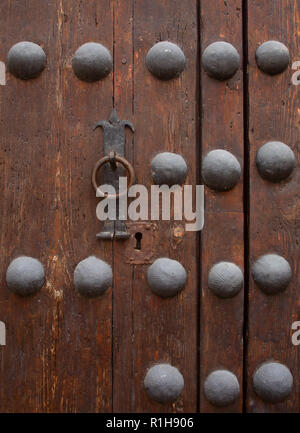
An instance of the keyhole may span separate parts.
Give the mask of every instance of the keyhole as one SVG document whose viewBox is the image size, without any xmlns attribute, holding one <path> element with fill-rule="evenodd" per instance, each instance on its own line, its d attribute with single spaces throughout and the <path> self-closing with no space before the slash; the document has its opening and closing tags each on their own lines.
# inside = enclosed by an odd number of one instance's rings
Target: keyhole
<svg viewBox="0 0 300 433">
<path fill-rule="evenodd" d="M 136 243 L 135 249 L 137 250 L 141 250 L 141 244 L 142 234 L 141 232 L 137 232 L 135 235 Z"/>
</svg>

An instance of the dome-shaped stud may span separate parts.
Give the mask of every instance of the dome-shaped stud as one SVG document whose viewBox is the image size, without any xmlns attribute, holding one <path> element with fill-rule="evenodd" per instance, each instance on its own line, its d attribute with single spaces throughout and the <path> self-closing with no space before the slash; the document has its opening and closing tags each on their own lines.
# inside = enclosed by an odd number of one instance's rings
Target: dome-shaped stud
<svg viewBox="0 0 300 433">
<path fill-rule="evenodd" d="M 261 290 L 265 293 L 270 295 L 279 293 L 285 290 L 288 286 L 290 282 L 292 277 L 292 273 L 291 268 L 287 260 L 280 256 L 276 254 L 268 254 L 259 258 L 254 264 L 252 268 L 252 276 L 255 282 Z"/>
<path fill-rule="evenodd" d="M 184 385 L 184 380 L 182 375 L 178 369 L 168 364 L 157 364 L 150 368 L 147 373 L 144 380 L 144 385 L 147 393 L 149 397 L 157 402 L 162 403 L 171 403 L 177 400 L 181 393 L 183 389 Z"/>
<path fill-rule="evenodd" d="M 8 288 L 14 293 L 21 296 L 27 296 L 32 295 L 39 291 L 43 286 L 45 281 L 45 277 L 44 268 L 40 261 L 34 258 L 25 256 L 20 256 L 12 261 L 9 266 L 6 273 L 6 280 Z"/>
<path fill-rule="evenodd" d="M 280 42 L 271 40 L 263 43 L 257 48 L 256 53 L 256 61 L 259 68 L 264 72 L 270 75 L 275 75 L 280 73 L 284 71 L 287 67 L 289 63 L 290 57 L 288 48 Z"/>
<path fill-rule="evenodd" d="M 156 155 L 153 159 L 151 163 L 151 174 L 155 183 L 158 185 L 162 185 L 164 184 L 170 186 L 177 184 L 178 185 L 182 185 L 185 181 L 187 173 L 187 165 L 185 161 L 182 156 L 174 153 L 167 152 L 163 152 Z"/>
<path fill-rule="evenodd" d="M 205 184 L 211 188 L 218 191 L 224 191 L 232 189 L 238 181 L 241 175 L 241 168 L 239 163 L 235 156 L 229 152 L 221 149 L 217 149 L 212 151 L 208 153 L 204 159 L 202 166 L 202 174 Z"/>
<path fill-rule="evenodd" d="M 235 74 L 239 67 L 240 63 L 240 58 L 239 54 L 234 46 L 227 42 L 222 41 L 218 41 L 211 44 L 205 49 L 202 55 L 202 64 L 204 69 L 209 76 L 218 80 L 226 80 L 230 78 Z"/>
<path fill-rule="evenodd" d="M 278 362 L 266 362 L 259 367 L 256 371 L 253 377 L 253 383 L 254 389 L 257 395 L 267 402 L 272 403 L 278 403 L 283 401 L 287 399 L 291 393 L 293 388 L 293 377 L 290 370 L 284 365 Z"/>
<path fill-rule="evenodd" d="M 227 406 L 234 403 L 238 398 L 240 394 L 240 388 L 238 380 L 236 376 L 231 372 L 227 370 L 215 370 L 207 377 L 204 383 L 204 393 L 209 402 L 218 407 Z"/>
<path fill-rule="evenodd" d="M 99 43 L 92 42 L 88 42 L 80 46 L 75 53 L 73 58 L 72 63 L 73 70 L 75 74 L 80 80 L 88 82 L 92 82 L 97 81 L 105 77 L 112 71 L 113 63 L 112 57 L 108 49 Z"/>
<path fill-rule="evenodd" d="M 256 159 L 256 163 L 258 170 L 260 174 L 263 178 L 272 182 L 278 182 L 289 177 L 293 170 L 295 166 L 295 157 L 293 151 L 285 144 L 281 142 L 268 142 L 261 146 L 257 153 Z"/>
<path fill-rule="evenodd" d="M 9 51 L 8 56 L 8 69 L 11 74 L 18 78 L 25 80 L 34 78 L 38 76 L 44 70 L 46 63 L 46 55 L 44 51 L 40 46 L 32 42 L 24 41 L 13 45 Z"/>
<path fill-rule="evenodd" d="M 186 61 L 185 56 L 182 50 L 176 44 L 166 41 L 155 43 L 155 45 L 148 51 L 146 58 L 146 64 L 148 69 L 153 75 L 162 80 L 168 80 L 177 77 L 182 73 L 185 68 Z"/>
<path fill-rule="evenodd" d="M 89 297 L 94 297 L 102 295 L 112 284 L 112 270 L 110 266 L 105 262 L 93 256 L 90 256 L 79 263 L 76 267 L 74 273 L 74 283 L 75 287 L 81 295 Z"/>
<path fill-rule="evenodd" d="M 236 295 L 242 289 L 244 280 L 242 271 L 238 266 L 233 263 L 229 262 L 221 262 L 214 265 L 211 269 L 208 276 L 208 286 L 211 291 L 217 296 L 223 298 L 230 298 Z"/>
<path fill-rule="evenodd" d="M 178 261 L 167 258 L 159 258 L 149 267 L 147 275 L 147 280 L 150 287 L 153 292 L 158 295 L 165 298 L 174 296 L 184 289 L 186 282 L 187 278 L 187 274 L 184 268 Z"/>
</svg>

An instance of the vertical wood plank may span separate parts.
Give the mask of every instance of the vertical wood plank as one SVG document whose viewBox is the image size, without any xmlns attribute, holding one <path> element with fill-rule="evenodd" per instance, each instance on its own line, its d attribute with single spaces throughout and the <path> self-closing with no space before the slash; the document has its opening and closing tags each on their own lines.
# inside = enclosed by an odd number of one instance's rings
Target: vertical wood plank
<svg viewBox="0 0 300 433">
<path fill-rule="evenodd" d="M 135 138 L 136 168 L 139 182 L 149 187 L 153 181 L 150 174 L 150 162 L 158 152 L 169 151 L 181 154 L 187 162 L 188 168 L 187 184 L 196 184 L 197 126 L 197 71 L 198 49 L 197 2 L 193 0 L 183 2 L 179 0 L 156 2 L 149 0 L 135 1 L 135 28 L 134 33 L 135 55 L 134 78 L 135 85 L 134 100 L 135 122 L 138 128 Z M 196 412 L 197 392 L 197 290 L 198 286 L 197 275 L 198 262 L 197 253 L 197 237 L 194 232 L 185 232 L 182 222 L 157 222 L 157 235 L 153 250 L 153 259 L 160 257 L 168 257 L 178 260 L 185 268 L 188 274 L 187 287 L 177 296 L 170 299 L 161 299 L 151 292 L 145 281 L 148 266 L 135 266 L 133 270 L 134 303 L 135 309 L 134 320 L 136 357 L 135 362 L 135 410 L 151 412 Z M 182 394 L 176 404 L 162 405 L 152 402 L 146 395 L 143 385 L 143 380 L 147 370 L 153 363 L 166 361 L 178 368 L 184 377 L 185 385 Z M 187 61 L 186 70 L 176 79 L 164 82 L 152 76 L 145 66 L 145 56 L 152 45 L 161 40 L 168 40 L 177 44 L 182 48 Z"/>
<path fill-rule="evenodd" d="M 232 190 L 225 192 L 215 192 L 206 186 L 205 201 L 205 220 L 201 238 L 202 252 L 201 298 L 200 321 L 200 412 L 240 412 L 242 408 L 243 347 L 243 291 L 231 299 L 221 299 L 214 295 L 207 286 L 208 273 L 213 265 L 221 261 L 233 262 L 243 270 L 244 262 L 244 250 L 243 229 L 244 225 L 243 204 L 243 178 Z M 224 149 L 232 153 L 238 160 L 243 170 L 243 85 L 242 62 L 243 55 L 242 36 L 242 0 L 225 1 L 221 0 L 213 2 L 206 0 L 201 0 L 201 53 L 211 43 L 222 40 L 231 43 L 239 52 L 241 59 L 241 66 L 237 73 L 228 81 L 218 81 L 210 77 L 201 68 L 201 117 L 202 159 L 209 152 L 215 149 Z M 213 406 L 204 396 L 203 387 L 206 377 L 213 371 L 219 369 L 226 369 L 232 372 L 237 376 L 241 390 L 240 397 L 235 403 L 223 408 Z"/>
<path fill-rule="evenodd" d="M 254 0 L 248 0 L 249 82 L 249 126 L 250 162 L 250 267 L 262 254 L 275 253 L 281 255 L 290 263 L 293 274 L 292 281 L 287 290 L 279 294 L 267 296 L 256 285 L 250 277 L 249 318 L 249 336 L 247 360 L 248 391 L 247 396 L 247 411 L 252 412 L 299 412 L 299 349 L 291 343 L 291 324 L 299 318 L 298 306 L 299 302 L 298 290 L 300 277 L 299 270 L 299 185 L 300 174 L 298 161 L 291 177 L 277 184 L 273 184 L 261 178 L 256 167 L 255 160 L 258 149 L 265 143 L 272 140 L 284 142 L 294 151 L 297 162 L 299 158 L 299 88 L 291 83 L 292 71 L 290 67 L 283 73 L 275 76 L 267 75 L 258 69 L 255 59 L 255 51 L 260 44 L 268 40 L 276 40 L 285 44 L 289 49 L 292 62 L 298 60 L 299 52 L 299 34 L 296 29 L 300 18 L 300 3 L 281 0 L 274 2 L 261 2 Z M 253 373 L 262 362 L 276 360 L 286 365 L 291 371 L 294 377 L 294 389 L 292 395 L 286 401 L 276 404 L 265 403 L 254 393 L 252 382 Z"/>
<path fill-rule="evenodd" d="M 62 4 L 61 14 L 64 22 L 62 29 L 62 60 L 64 68 L 62 74 L 62 92 L 64 104 L 64 119 L 62 127 L 64 132 L 64 142 L 62 159 L 65 172 L 68 173 L 63 189 L 61 217 L 62 223 L 62 237 L 64 241 L 64 253 L 71 277 L 65 289 L 66 294 L 63 299 L 63 337 L 64 353 L 60 357 L 61 366 L 67 365 L 68 374 L 61 392 L 66 404 L 61 410 L 66 412 L 67 404 L 72 404 L 71 410 L 82 412 L 108 412 L 112 410 L 112 372 L 111 368 L 112 352 L 111 330 L 112 324 L 112 289 L 108 290 L 103 296 L 91 299 L 87 299 L 75 292 L 73 282 L 73 272 L 77 263 L 92 254 L 113 266 L 112 244 L 98 241 L 96 236 L 102 224 L 96 218 L 96 206 L 98 202 L 91 184 L 91 172 L 96 161 L 104 155 L 102 130 L 93 131 L 93 126 L 99 120 L 108 118 L 112 108 L 113 86 L 113 73 L 96 83 L 88 83 L 81 81 L 75 76 L 71 67 L 72 58 L 78 47 L 87 42 L 97 42 L 103 44 L 113 54 L 113 11 L 110 0 L 84 2 L 65 0 Z"/>
<path fill-rule="evenodd" d="M 114 277 L 115 281 L 113 298 L 113 412 L 133 412 L 133 400 L 134 394 L 133 390 L 134 364 L 133 340 L 134 336 L 133 325 L 133 318 L 135 309 L 132 297 L 132 267 L 125 260 L 125 253 L 128 241 L 114 240 Z M 140 128 L 135 123 L 133 102 L 134 98 L 133 89 L 133 53 L 134 2 L 130 1 L 114 0 L 114 105 L 120 118 L 133 121 L 135 129 Z M 126 131 L 125 157 L 135 166 L 135 156 L 133 152 L 134 136 L 131 131 Z"/>
<path fill-rule="evenodd" d="M 114 332 L 115 340 L 114 371 L 114 409 L 119 411 L 144 412 L 196 412 L 197 389 L 197 245 L 195 233 L 184 232 L 182 222 L 157 222 L 156 231 L 147 236 L 147 228 L 142 225 L 128 224 L 132 233 L 132 239 L 128 241 L 125 250 L 115 242 L 117 281 L 114 294 Z M 175 1 L 154 2 L 149 0 L 131 2 L 132 6 L 118 2 L 116 39 L 115 54 L 115 103 L 122 114 L 132 120 L 136 129 L 133 139 L 133 151 L 131 156 L 136 172 L 136 182 L 150 188 L 152 181 L 150 170 L 151 159 L 159 152 L 172 151 L 181 154 L 188 162 L 188 183 L 196 184 L 196 138 L 197 120 L 196 116 L 197 62 L 197 2 L 193 0 L 187 2 Z M 148 368 L 160 361 L 169 362 L 180 370 L 185 380 L 185 388 L 179 400 L 173 404 L 161 405 L 150 400 L 144 389 L 143 380 Z M 172 299 L 161 299 L 152 293 L 146 282 L 146 275 L 149 264 L 159 257 L 168 257 L 181 261 L 188 273 L 188 282 L 184 292 Z M 180 78 L 163 82 L 152 76 L 145 66 L 145 58 L 148 51 L 158 40 L 168 40 L 178 44 L 183 50 L 187 59 L 187 68 Z M 139 230 L 143 233 L 142 250 L 153 243 L 148 259 L 144 264 L 130 264 L 130 257 L 134 255 L 134 234 Z M 132 55 L 126 46 L 130 37 L 132 31 Z M 130 88 L 133 93 L 133 108 L 130 99 Z M 131 141 L 129 141 L 128 155 L 130 155 Z M 123 56 L 127 63 L 121 65 Z M 133 20 L 131 28 L 129 21 L 131 16 Z M 122 15 L 125 23 L 120 22 Z"/>
<path fill-rule="evenodd" d="M 52 1 L 45 4 L 34 1 L 17 1 L 4 3 L 1 8 L 1 59 L 6 60 L 8 52 L 12 45 L 23 40 L 32 41 L 42 46 L 47 56 L 47 69 L 35 80 L 23 81 L 8 74 L 6 86 L 1 88 L 1 157 L 3 165 L 1 172 L 1 187 L 2 191 L 1 210 L 1 318 L 7 325 L 7 345 L 1 348 L 1 412 L 15 412 L 47 410 L 56 391 L 55 357 L 60 311 L 48 276 L 50 267 L 54 265 L 52 252 L 53 244 L 53 233 L 55 229 L 56 189 L 55 180 L 59 127 L 59 121 L 57 115 L 57 103 L 55 99 L 58 69 L 58 62 L 53 63 L 51 58 L 59 58 L 59 24 L 57 18 L 57 1 Z M 47 277 L 46 286 L 36 296 L 23 299 L 11 293 L 6 286 L 5 278 L 6 270 L 10 262 L 19 255 L 29 255 L 37 258 L 43 263 Z"/>
<path fill-rule="evenodd" d="M 111 410 L 111 290 L 101 298 L 88 300 L 76 294 L 73 284 L 73 271 L 79 261 L 92 254 L 112 263 L 111 249 L 97 243 L 95 235 L 100 227 L 95 215 L 96 201 L 90 179 L 93 164 L 103 150 L 99 144 L 99 137 L 91 132 L 94 122 L 109 115 L 112 104 L 112 75 L 101 82 L 90 84 L 80 82 L 73 74 L 70 61 L 76 49 L 83 43 L 89 41 L 101 42 L 112 51 L 112 13 L 109 0 L 93 1 L 84 4 L 80 1 L 61 0 L 45 2 L 30 0 L 9 2 L 3 6 L 1 17 L 2 29 L 1 58 L 5 57 L 10 47 L 20 40 L 30 40 L 41 44 L 47 55 L 47 68 L 38 79 L 24 82 L 9 75 L 1 100 L 1 157 L 5 167 L 1 174 L 2 195 L 1 216 L 1 277 L 2 281 L 0 318 L 7 324 L 7 346 L 1 348 L 1 412 L 94 412 Z M 10 261 L 19 254 L 31 255 L 40 259 L 45 266 L 46 283 L 40 293 L 33 297 L 21 299 L 9 292 L 5 284 L 5 271 Z"/>
</svg>

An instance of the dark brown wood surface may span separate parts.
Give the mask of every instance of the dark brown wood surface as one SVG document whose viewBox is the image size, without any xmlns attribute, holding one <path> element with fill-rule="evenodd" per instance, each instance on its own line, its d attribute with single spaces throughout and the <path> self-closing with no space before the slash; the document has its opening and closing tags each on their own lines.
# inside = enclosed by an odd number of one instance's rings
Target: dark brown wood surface
<svg viewBox="0 0 300 433">
<path fill-rule="evenodd" d="M 284 73 L 274 76 L 266 75 L 258 69 L 255 60 L 255 49 L 263 42 L 269 40 L 277 40 L 285 44 L 289 49 L 292 62 L 298 60 L 299 52 L 299 42 L 298 25 L 300 17 L 300 5 L 298 1 L 281 0 L 274 2 L 264 2 L 248 0 L 249 84 L 249 133 L 250 155 L 250 225 L 249 229 L 250 245 L 250 266 L 263 254 L 276 253 L 286 258 L 292 267 L 293 279 L 287 290 L 281 294 L 267 296 L 250 280 L 247 367 L 248 390 L 247 397 L 247 411 L 252 412 L 299 412 L 299 348 L 293 345 L 291 339 L 292 332 L 291 327 L 293 322 L 299 319 L 298 305 L 299 269 L 299 173 L 298 163 L 291 177 L 277 185 L 263 180 L 258 173 L 255 163 L 256 151 L 265 143 L 272 140 L 284 142 L 293 149 L 296 159 L 299 160 L 299 88 L 291 84 L 292 70 L 290 66 Z M 276 360 L 288 366 L 292 372 L 294 379 L 294 392 L 287 401 L 277 404 L 267 404 L 254 395 L 252 384 L 252 376 L 258 366 L 267 360 Z"/>
<path fill-rule="evenodd" d="M 114 241 L 116 284 L 114 291 L 114 340 L 115 344 L 114 373 L 114 407 L 115 411 L 168 412 L 197 411 L 197 240 L 194 233 L 185 231 L 182 222 L 164 222 L 156 221 L 153 233 L 142 224 L 131 223 L 132 239 L 126 247 L 126 254 L 118 242 Z M 151 159 L 159 152 L 172 151 L 181 154 L 188 163 L 188 183 L 196 184 L 197 108 L 196 100 L 197 76 L 197 1 L 168 0 L 163 2 L 144 0 L 133 2 L 131 6 L 119 1 L 116 18 L 115 97 L 115 103 L 122 115 L 132 120 L 136 128 L 131 154 L 136 172 L 137 182 L 150 188 L 152 181 L 150 170 Z M 163 405 L 155 403 L 148 398 L 143 387 L 144 376 L 150 366 L 161 361 L 170 363 L 178 368 L 184 376 L 185 388 L 179 400 L 175 404 Z M 152 293 L 146 282 L 146 274 L 150 263 L 160 257 L 169 257 L 177 260 L 184 265 L 188 273 L 188 282 L 184 292 L 171 299 L 162 299 Z M 163 82 L 152 76 L 145 66 L 145 57 L 152 45 L 161 40 L 167 40 L 177 43 L 183 50 L 187 59 L 187 68 L 179 79 Z M 137 231 L 142 233 L 140 260 L 136 257 L 134 236 Z M 150 241 L 152 245 L 149 254 L 147 248 Z M 134 259 L 131 265 L 127 262 L 130 257 Z M 122 64 L 122 59 L 126 59 L 126 65 Z"/>
<path fill-rule="evenodd" d="M 113 293 L 113 326 L 112 330 L 113 346 L 113 360 L 112 364 L 113 384 L 113 411 L 118 412 L 134 412 L 134 386 L 133 382 L 135 374 L 134 345 L 134 312 L 132 274 L 132 266 L 124 261 L 124 253 L 129 241 L 113 241 L 114 263 L 114 279 L 115 283 Z M 113 3 L 114 16 L 114 105 L 121 119 L 129 119 L 134 125 L 135 129 L 139 129 L 134 118 L 134 67 L 133 34 L 134 25 L 133 14 L 134 2 L 125 2 L 119 0 Z M 125 157 L 135 166 L 134 140 L 135 136 L 131 131 L 127 135 Z M 136 243 L 132 242 L 131 250 L 135 249 Z"/>
<path fill-rule="evenodd" d="M 7 52 L 14 43 L 24 40 L 36 42 L 44 48 L 47 56 L 47 68 L 38 79 L 27 81 L 18 80 L 11 75 L 7 75 L 7 85 L 1 88 L 1 186 L 2 190 L 1 211 L 1 292 L 0 315 L 7 327 L 7 345 L 1 348 L 1 392 L 0 410 L 9 412 L 36 411 L 83 412 L 108 411 L 112 409 L 111 333 L 112 291 L 97 299 L 88 300 L 75 293 L 73 282 L 73 272 L 77 262 L 94 254 L 112 263 L 112 244 L 100 244 L 94 239 L 100 225 L 95 216 L 96 199 L 90 180 L 92 165 L 103 153 L 100 138 L 91 131 L 95 121 L 109 116 L 112 106 L 113 76 L 94 84 L 83 83 L 74 76 L 71 66 L 71 60 L 76 49 L 83 43 L 90 40 L 100 41 L 112 51 L 113 41 L 112 9 L 109 1 L 86 2 L 58 1 L 40 2 L 30 1 L 8 1 L 1 5 L 1 58 L 6 60 Z M 5 272 L 10 261 L 18 255 L 27 255 L 39 258 L 45 267 L 46 285 L 35 297 L 22 299 L 10 293 L 5 284 Z"/>
<path fill-rule="evenodd" d="M 48 0 L 3 0 L 1 4 L 0 60 L 5 61 L 11 45 L 23 40 L 33 41 L 42 46 L 47 56 L 47 65 L 40 77 L 26 82 L 7 74 L 7 86 L 0 86 L 0 187 L 1 191 L 0 320 L 6 324 L 7 344 L 0 347 L 0 412 L 281 412 L 299 412 L 299 349 L 291 343 L 291 324 L 299 319 L 297 287 L 299 283 L 299 168 L 288 181 L 275 185 L 261 179 L 255 165 L 256 152 L 261 145 L 271 139 L 281 140 L 291 147 L 299 159 L 299 87 L 291 85 L 292 69 L 272 78 L 257 69 L 254 50 L 265 40 L 276 39 L 288 45 L 292 61 L 298 60 L 300 7 L 298 1 L 210 0 Z M 201 161 L 210 150 L 221 148 L 232 152 L 241 164 L 243 175 L 233 190 L 221 194 L 206 187 L 204 228 L 201 234 L 185 231 L 185 221 L 127 222 L 131 237 L 128 241 L 99 242 L 95 236 L 101 227 L 95 213 L 98 200 L 91 185 L 91 170 L 104 151 L 102 130 L 92 131 L 96 121 L 109 118 L 112 108 L 116 108 L 120 118 L 132 121 L 136 132 L 126 131 L 126 157 L 135 167 L 137 182 L 150 188 L 152 181 L 150 170 L 151 160 L 157 153 L 167 151 L 181 154 L 188 163 L 187 184 L 200 184 Z M 294 391 L 289 401 L 276 405 L 265 404 L 252 390 L 252 377 L 257 365 L 274 358 L 290 367 L 294 377 Z M 293 281 L 286 292 L 275 296 L 265 296 L 248 277 L 249 268 L 258 257 L 266 252 L 277 252 L 289 260 L 293 270 Z M 9 263 L 20 254 L 38 258 L 45 266 L 46 284 L 37 295 L 24 299 L 12 294 L 6 286 L 5 275 Z M 114 277 L 113 287 L 99 298 L 87 299 L 76 293 L 72 274 L 79 261 L 93 254 L 112 265 Z M 143 380 L 149 367 L 158 362 L 167 362 L 177 367 L 184 377 L 185 387 L 177 403 L 162 405 L 151 401 L 144 390 Z M 88 41 L 100 42 L 110 50 L 114 60 L 113 72 L 97 83 L 85 83 L 74 76 L 71 64 L 76 48 Z M 151 292 L 146 280 L 148 267 L 158 257 L 169 257 L 183 264 L 188 273 L 187 288 L 174 298 L 162 299 Z M 155 43 L 167 39 L 182 48 L 187 60 L 186 70 L 176 80 L 161 81 L 152 76 L 145 66 L 146 53 Z M 222 82 L 210 79 L 201 67 L 201 53 L 209 44 L 219 40 L 228 41 L 236 47 L 241 57 L 240 69 L 232 79 Z M 215 262 L 232 261 L 245 270 L 245 288 L 235 298 L 225 300 L 215 297 L 207 287 L 208 272 Z M 242 390 L 236 404 L 220 409 L 211 405 L 204 396 L 203 385 L 208 373 L 223 367 L 236 374 Z M 141 250 L 136 249 L 136 232 L 142 233 Z"/>
<path fill-rule="evenodd" d="M 207 286 L 208 273 L 213 265 L 221 261 L 233 262 L 243 270 L 244 260 L 244 246 L 243 181 L 243 175 L 239 182 L 232 190 L 224 192 L 216 192 L 209 188 L 205 188 L 205 219 L 202 233 L 201 252 L 202 273 L 201 278 L 200 335 L 200 370 L 201 374 L 200 389 L 200 411 L 205 412 L 240 412 L 242 408 L 243 368 L 243 290 L 235 297 L 228 299 L 223 299 L 214 295 Z M 212 8 L 212 1 L 204 0 L 201 4 L 201 52 L 212 42 L 223 40 L 233 44 L 239 52 L 241 59 L 241 68 L 233 78 L 228 81 L 218 81 L 211 78 L 201 68 L 201 125 L 202 159 L 209 152 L 215 149 L 224 149 L 232 153 L 243 167 L 243 75 L 242 70 L 243 48 L 242 25 L 242 2 L 239 0 L 227 2 L 219 1 Z M 236 403 L 223 409 L 217 408 L 209 403 L 203 395 L 203 385 L 208 374 L 217 369 L 226 369 L 232 372 L 237 376 L 241 390 L 240 397 Z"/>
</svg>

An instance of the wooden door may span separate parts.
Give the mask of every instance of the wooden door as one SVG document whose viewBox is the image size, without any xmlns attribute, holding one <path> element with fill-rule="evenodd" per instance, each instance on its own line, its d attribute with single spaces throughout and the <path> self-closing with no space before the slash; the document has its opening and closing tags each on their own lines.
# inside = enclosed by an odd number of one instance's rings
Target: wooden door
<svg viewBox="0 0 300 433">
<path fill-rule="evenodd" d="M 132 0 L 48 0 L 4 0 L 1 5 L 0 60 L 5 63 L 6 77 L 0 79 L 1 244 L 0 267 L 1 274 L 0 317 L 6 328 L 6 345 L 0 346 L 0 412 L 299 412 L 299 370 L 298 349 L 292 342 L 292 324 L 298 320 L 299 247 L 298 138 L 299 128 L 298 89 L 292 80 L 292 65 L 299 51 L 299 3 L 286 0 L 263 2 L 252 0 Z M 104 135 L 100 129 L 92 130 L 99 120 L 108 120 L 114 108 L 119 117 L 132 123 L 135 131 L 126 130 L 124 155 L 134 168 L 135 182 L 150 190 L 152 183 L 151 162 L 157 154 L 168 152 L 182 156 L 187 165 L 186 185 L 205 185 L 204 228 L 199 232 L 186 231 L 186 220 L 125 221 L 130 239 L 99 240 L 95 236 L 104 226 L 96 217 L 97 198 L 91 183 L 91 173 L 96 161 L 105 155 Z M 294 151 L 295 167 L 281 182 L 263 179 L 257 167 L 256 156 L 262 145 L 271 141 L 281 141 Z M 77 265 L 91 255 L 111 266 L 113 284 L 100 296 L 86 297 L 75 288 L 74 271 Z M 163 297 L 153 293 L 147 279 L 149 267 L 160 258 L 176 260 L 185 270 L 187 277 L 183 289 L 175 296 Z M 280 293 L 268 294 L 258 285 L 253 266 L 265 254 L 278 254 L 290 265 L 291 281 Z M 44 268 L 44 285 L 34 294 L 23 296 L 10 286 L 7 270 L 14 259 L 25 256 L 37 259 Z M 76 75 L 72 61 L 78 47 L 91 42 L 102 44 L 110 53 L 112 61 L 102 78 L 92 81 Z M 185 68 L 169 79 L 159 79 L 146 62 L 147 52 L 161 40 L 177 44 L 185 58 Z M 7 60 L 11 47 L 22 41 L 33 42 L 43 49 L 47 63 L 34 78 L 19 76 Z M 226 191 L 210 182 L 202 169 L 210 152 L 217 150 L 229 151 L 240 174 Z M 239 60 L 230 77 L 223 78 L 204 64 L 203 55 L 206 48 L 219 40 L 230 43 Z M 289 49 L 289 65 L 274 76 L 259 69 L 255 56 L 258 47 L 269 39 L 283 43 Z M 209 283 L 213 266 L 224 262 L 235 265 L 232 278 L 242 275 L 245 282 L 230 296 L 224 294 L 224 282 L 218 295 Z M 183 388 L 168 383 L 158 391 L 146 389 L 144 381 L 150 368 L 160 364 L 169 364 L 184 382 Z M 258 370 L 261 365 L 269 366 L 276 361 L 275 373 L 265 372 L 271 388 L 271 394 L 260 388 Z M 27 67 L 21 50 L 20 70 Z"/>
</svg>

